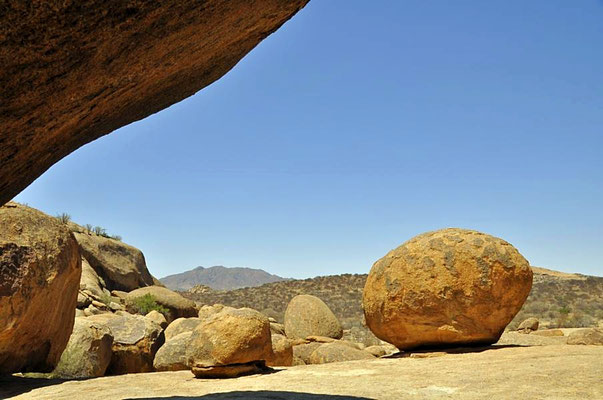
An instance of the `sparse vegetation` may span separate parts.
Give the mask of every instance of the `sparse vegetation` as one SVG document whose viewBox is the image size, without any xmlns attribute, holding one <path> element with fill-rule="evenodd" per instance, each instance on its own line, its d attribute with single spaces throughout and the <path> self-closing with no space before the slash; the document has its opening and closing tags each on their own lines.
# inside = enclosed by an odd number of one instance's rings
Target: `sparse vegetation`
<svg viewBox="0 0 603 400">
<path fill-rule="evenodd" d="M 127 307 L 137 314 L 145 315 L 154 310 L 159 312 L 167 317 L 169 313 L 168 309 L 157 303 L 156 299 L 150 294 L 146 294 L 133 300 Z"/>
<path fill-rule="evenodd" d="M 106 229 L 99 226 L 95 226 L 93 229 L 93 233 L 100 236 L 107 236 Z"/>
<path fill-rule="evenodd" d="M 61 213 L 56 216 L 57 219 L 64 224 L 66 224 L 71 221 L 71 217 L 69 214 L 65 213 Z"/>
<path fill-rule="evenodd" d="M 93 226 L 91 224 L 88 224 L 84 225 L 84 227 L 86 231 L 86 233 L 90 235 L 91 234 L 93 233 Z"/>
</svg>

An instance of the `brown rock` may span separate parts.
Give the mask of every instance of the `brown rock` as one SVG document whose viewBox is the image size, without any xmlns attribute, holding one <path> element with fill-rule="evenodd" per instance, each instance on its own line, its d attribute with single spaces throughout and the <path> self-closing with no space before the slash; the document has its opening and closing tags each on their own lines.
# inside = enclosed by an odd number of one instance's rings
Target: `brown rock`
<svg viewBox="0 0 603 400">
<path fill-rule="evenodd" d="M 289 303 L 285 312 L 284 321 L 286 336 L 292 339 L 302 338 L 303 339 L 309 336 L 324 336 L 338 339 L 342 337 L 343 331 L 341 326 L 338 320 L 326 304 L 317 297 L 309 295 L 297 295 Z"/>
<path fill-rule="evenodd" d="M 272 342 L 272 353 L 266 361 L 267 366 L 289 366 L 293 365 L 293 353 L 291 341 L 283 335 L 273 334 L 271 338 Z"/>
<path fill-rule="evenodd" d="M 386 355 L 387 353 L 386 349 L 382 346 L 374 345 L 375 346 L 370 346 L 364 349 L 364 351 L 365 351 L 376 357 L 381 357 Z"/>
<path fill-rule="evenodd" d="M 73 2 L 41 3 L 39 7 L 30 7 L 20 2 L 3 4 L 0 28 L 0 86 L 2 90 L 0 106 L 0 206 L 12 198 L 52 165 L 79 147 L 130 123 L 157 112 L 191 95 L 220 78 L 254 47 L 304 6 L 308 0 L 204 1 L 183 0 L 176 3 L 92 0 L 86 3 L 85 10 Z"/>
<path fill-rule="evenodd" d="M 584 328 L 572 332 L 568 335 L 567 340 L 567 344 L 572 345 L 603 345 L 603 329 L 593 328 Z"/>
<path fill-rule="evenodd" d="M 336 341 L 337 340 L 329 337 L 312 335 L 305 338 L 306 341 L 309 342 L 327 343 L 331 343 Z"/>
<path fill-rule="evenodd" d="M 496 342 L 508 324 L 519 310 L 530 292 L 532 281 L 532 272 L 528 263 L 513 246 L 503 240 L 475 231 L 451 228 L 423 234 L 411 239 L 376 262 L 371 269 L 363 293 L 363 305 L 367 325 L 378 338 L 391 343 L 403 350 L 423 346 L 441 346 L 471 344 L 487 344 Z"/>
<path fill-rule="evenodd" d="M 159 312 L 155 310 L 151 311 L 145 315 L 145 318 L 147 318 L 159 325 L 161 328 L 165 329 L 168 325 L 168 323 L 164 315 Z"/>
<path fill-rule="evenodd" d="M 245 308 L 241 309 L 227 309 L 203 321 L 194 329 L 189 348 L 189 365 L 198 367 L 205 366 L 214 366 L 234 364 L 242 364 L 255 361 L 270 359 L 272 351 L 272 346 L 269 323 L 267 317 L 252 309 Z"/>
<path fill-rule="evenodd" d="M 264 361 L 254 361 L 248 363 L 228 365 L 224 366 L 205 366 L 201 365 L 192 367 L 192 371 L 196 378 L 210 379 L 233 378 L 253 374 L 262 373 L 269 370 L 265 365 Z"/>
<path fill-rule="evenodd" d="M 530 332 L 537 331 L 539 327 L 539 321 L 536 317 L 532 317 L 523 321 L 519 326 L 517 330 L 522 333 L 524 333 L 529 334 Z"/>
<path fill-rule="evenodd" d="M 118 290 L 131 291 L 140 287 L 153 285 L 153 278 L 147 268 L 143 253 L 138 249 L 117 240 L 93 234 L 81 233 L 74 233 L 80 248 L 81 253 L 90 265 L 109 291 L 114 290 Z"/>
<path fill-rule="evenodd" d="M 87 318 L 76 318 L 73 331 L 71 335 L 67 346 L 62 354 L 59 362 L 53 373 L 54 376 L 65 378 L 83 378 L 104 376 L 106 370 L 111 360 L 113 337 L 109 328 L 103 324 L 91 320 Z"/>
<path fill-rule="evenodd" d="M 225 309 L 229 309 L 231 310 L 235 308 L 224 306 L 226 305 L 220 304 L 215 304 L 213 305 L 205 305 L 200 308 L 198 312 L 198 317 L 202 320 L 204 320 L 224 310 Z"/>
<path fill-rule="evenodd" d="M 273 334 L 286 335 L 284 325 L 279 323 L 271 322 L 270 321 L 270 325 L 271 333 Z"/>
<path fill-rule="evenodd" d="M 107 313 L 88 317 L 89 320 L 105 325 L 109 328 L 114 338 L 112 349 L 112 357 L 111 362 L 107 370 L 108 375 L 124 374 L 129 373 L 148 372 L 153 371 L 153 360 L 158 349 L 162 346 L 165 341 L 162 328 L 151 320 L 139 315 L 132 315 L 127 313 L 115 314 Z"/>
<path fill-rule="evenodd" d="M 68 229 L 56 219 L 34 209 L 12 202 L 0 208 L 0 374 L 21 371 L 35 371 L 48 372 L 54 368 L 67 344 L 73 327 L 81 270 L 81 261 L 76 241 Z"/>
<path fill-rule="evenodd" d="M 201 323 L 201 319 L 192 317 L 194 318 L 179 318 L 170 323 L 165 330 L 165 336 L 167 342 L 172 338 L 185 332 L 191 332 Z"/>
<path fill-rule="evenodd" d="M 312 343 L 302 344 L 293 346 L 293 365 L 301 365 L 310 364 L 310 357 L 313 352 L 323 344 L 314 342 Z"/>
<path fill-rule="evenodd" d="M 531 332 L 532 335 L 535 335 L 549 337 L 560 337 L 564 336 L 564 332 L 559 329 L 548 329 L 544 330 L 540 330 Z"/>
<path fill-rule="evenodd" d="M 101 298 L 104 294 L 102 288 L 103 290 L 103 284 L 95 270 L 91 267 L 88 261 L 82 256 L 81 264 L 82 262 L 82 270 L 80 282 L 80 290 L 84 291 L 91 294 L 97 298 Z"/>
<path fill-rule="evenodd" d="M 174 371 L 191 369 L 188 365 L 187 351 L 191 341 L 192 331 L 188 331 L 179 334 L 169 339 L 156 353 L 153 363 L 154 367 L 157 371 Z"/>
<path fill-rule="evenodd" d="M 164 307 L 168 310 L 168 315 L 166 315 L 168 323 L 178 318 L 196 317 L 198 313 L 194 302 L 185 298 L 179 294 L 164 287 L 154 286 L 148 286 L 131 291 L 126 298 L 126 302 L 128 309 L 131 309 L 136 299 L 150 294 L 158 304 Z"/>
<path fill-rule="evenodd" d="M 365 351 L 357 349 L 345 344 L 337 342 L 322 344 L 310 355 L 308 364 L 321 364 L 346 361 L 359 360 L 370 360 L 375 358 L 375 356 Z"/>
</svg>

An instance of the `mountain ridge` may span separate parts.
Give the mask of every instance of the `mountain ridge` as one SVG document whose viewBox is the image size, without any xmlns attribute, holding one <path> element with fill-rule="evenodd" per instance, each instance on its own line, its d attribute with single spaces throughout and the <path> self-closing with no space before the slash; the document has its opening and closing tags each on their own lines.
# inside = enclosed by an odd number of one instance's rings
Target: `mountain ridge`
<svg viewBox="0 0 603 400">
<path fill-rule="evenodd" d="M 246 267 L 227 267 L 220 265 L 209 267 L 199 266 L 187 271 L 166 276 L 159 280 L 169 289 L 174 290 L 185 291 L 195 286 L 200 285 L 207 286 L 215 290 L 231 290 L 249 287 L 256 287 L 268 283 L 280 282 L 287 279 L 270 273 L 264 270 Z"/>
</svg>

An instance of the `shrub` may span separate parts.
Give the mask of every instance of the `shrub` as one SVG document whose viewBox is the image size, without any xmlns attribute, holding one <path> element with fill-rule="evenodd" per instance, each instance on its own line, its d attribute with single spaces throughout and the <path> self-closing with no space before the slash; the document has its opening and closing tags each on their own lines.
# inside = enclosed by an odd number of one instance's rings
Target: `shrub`
<svg viewBox="0 0 603 400">
<path fill-rule="evenodd" d="M 110 235 L 110 238 L 115 240 L 120 241 L 122 240 L 122 237 L 119 235 Z"/>
<path fill-rule="evenodd" d="M 167 318 L 169 311 L 168 309 L 157 303 L 154 297 L 150 294 L 146 294 L 136 298 L 129 303 L 129 308 L 134 312 L 138 314 L 145 315 L 154 310 L 159 312 L 163 314 Z"/>
<path fill-rule="evenodd" d="M 84 227 L 86 231 L 87 234 L 92 234 L 93 232 L 93 226 L 90 224 L 86 224 Z"/>
<path fill-rule="evenodd" d="M 93 231 L 96 235 L 105 236 L 106 234 L 106 229 L 99 226 L 95 226 L 93 229 Z"/>
<path fill-rule="evenodd" d="M 57 219 L 64 224 L 66 224 L 71 220 L 71 216 L 69 214 L 65 213 L 61 213 L 56 216 Z"/>
</svg>

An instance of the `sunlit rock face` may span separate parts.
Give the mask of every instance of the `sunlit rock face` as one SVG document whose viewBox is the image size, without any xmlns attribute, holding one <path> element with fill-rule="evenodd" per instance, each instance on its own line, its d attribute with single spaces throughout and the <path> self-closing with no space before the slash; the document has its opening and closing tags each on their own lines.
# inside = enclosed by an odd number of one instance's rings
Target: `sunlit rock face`
<svg viewBox="0 0 603 400">
<path fill-rule="evenodd" d="M 377 337 L 403 350 L 422 347 L 470 345 L 494 343 L 499 339 L 504 329 L 521 308 L 531 290 L 533 274 L 528 262 L 512 245 L 501 239 L 472 230 L 449 228 L 416 236 L 390 252 L 374 264 L 367 279 L 363 294 L 363 306 L 367 325 Z"/>
<path fill-rule="evenodd" d="M 127 0 L 93 0 L 85 2 L 52 0 L 41 2 L 10 2 L 2 6 L 0 32 L 0 182 L 0 205 L 7 202 L 55 163 L 79 147 L 128 123 L 141 119 L 189 96 L 220 78 L 254 47 L 302 8 L 309 0 L 221 0 L 162 2 Z"/>
</svg>

